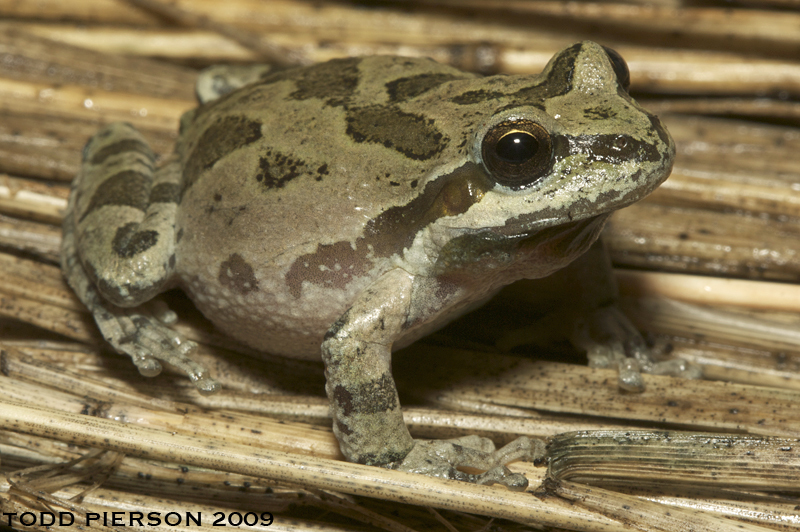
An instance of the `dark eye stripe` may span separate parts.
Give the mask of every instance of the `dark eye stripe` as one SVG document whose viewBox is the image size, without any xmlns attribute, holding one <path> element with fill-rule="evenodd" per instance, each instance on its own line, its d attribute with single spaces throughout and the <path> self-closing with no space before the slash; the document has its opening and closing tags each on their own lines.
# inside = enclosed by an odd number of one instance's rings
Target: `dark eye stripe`
<svg viewBox="0 0 800 532">
<path fill-rule="evenodd" d="M 612 135 L 558 136 L 554 149 L 556 160 L 560 160 L 575 154 L 584 154 L 598 161 L 602 161 L 612 164 L 621 164 L 629 161 L 642 162 L 660 162 L 664 156 L 655 145 L 649 142 L 637 139 L 631 136 L 619 134 L 621 135 Z"/>
</svg>

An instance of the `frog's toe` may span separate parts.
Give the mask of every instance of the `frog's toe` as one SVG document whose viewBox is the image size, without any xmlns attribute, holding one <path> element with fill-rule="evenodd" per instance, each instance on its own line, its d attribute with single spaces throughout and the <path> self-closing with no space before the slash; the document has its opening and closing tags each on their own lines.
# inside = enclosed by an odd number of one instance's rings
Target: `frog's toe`
<svg viewBox="0 0 800 532">
<path fill-rule="evenodd" d="M 618 384 L 621 389 L 632 392 L 644 392 L 645 386 L 638 361 L 634 358 L 625 358 L 618 361 Z"/>
<path fill-rule="evenodd" d="M 214 393 L 220 388 L 219 384 L 209 376 L 207 370 L 200 364 L 190 358 L 189 354 L 197 348 L 197 343 L 186 339 L 144 308 L 122 309 L 96 301 L 93 310 L 97 324 L 106 340 L 119 352 L 129 355 L 142 376 L 152 377 L 159 375 L 162 370 L 162 362 L 166 362 L 184 372 L 202 394 Z M 159 317 L 169 315 L 161 312 Z"/>
<path fill-rule="evenodd" d="M 147 353 L 145 353 L 138 349 L 136 349 L 135 354 L 131 355 L 132 360 L 137 368 L 140 374 L 146 377 L 154 377 L 159 375 L 163 368 L 159 361 L 155 358 Z"/>
<path fill-rule="evenodd" d="M 413 450 L 401 461 L 393 465 L 394 469 L 441 478 L 464 481 L 483 485 L 500 484 L 518 492 L 527 488 L 528 482 L 524 475 L 512 472 L 504 465 L 508 462 L 520 459 L 533 461 L 542 458 L 546 452 L 543 441 L 522 437 L 497 450 L 489 439 L 476 436 L 467 436 L 462 438 L 447 440 L 415 440 Z M 471 474 L 460 470 L 461 467 L 486 471 L 478 474 Z"/>
<path fill-rule="evenodd" d="M 648 358 L 642 364 L 639 358 L 628 357 L 619 359 L 617 364 L 618 370 L 618 383 L 621 388 L 627 391 L 636 392 L 644 391 L 645 386 L 642 374 L 665 375 L 682 378 L 693 379 L 698 379 L 703 377 L 702 368 L 681 359 L 674 359 L 655 362 Z"/>
<path fill-rule="evenodd" d="M 673 376 L 696 379 L 702 377 L 702 369 L 681 359 L 656 360 L 657 356 L 653 349 L 649 348 L 639 332 L 622 312 L 615 306 L 608 306 L 596 310 L 581 320 L 574 329 L 571 338 L 572 343 L 578 347 L 586 350 L 589 366 L 597 368 L 617 368 L 619 372 L 618 379 L 619 387 L 627 391 L 639 392 L 645 389 L 642 373 Z"/>
<path fill-rule="evenodd" d="M 524 491 L 529 485 L 528 479 L 523 475 L 519 473 L 513 473 L 505 466 L 497 466 L 484 473 L 477 475 L 470 475 L 474 478 L 470 479 L 476 484 L 485 485 L 502 484 L 512 491 Z"/>
</svg>

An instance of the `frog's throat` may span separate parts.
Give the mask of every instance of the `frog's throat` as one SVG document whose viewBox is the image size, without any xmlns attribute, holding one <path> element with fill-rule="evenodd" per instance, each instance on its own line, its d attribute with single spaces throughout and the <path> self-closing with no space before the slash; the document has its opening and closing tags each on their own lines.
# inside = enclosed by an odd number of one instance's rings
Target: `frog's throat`
<svg viewBox="0 0 800 532">
<path fill-rule="evenodd" d="M 532 278 L 543 277 L 563 267 L 583 253 L 597 240 L 610 213 L 604 213 L 592 217 L 515 235 L 500 235 L 490 230 L 464 234 L 449 241 L 441 250 L 436 260 L 435 275 L 457 275 L 461 272 L 468 272 L 471 277 L 477 271 L 489 272 L 503 270 L 516 264 L 525 264 L 518 278 Z"/>
<path fill-rule="evenodd" d="M 556 256 L 560 255 L 572 257 L 576 257 L 586 251 L 597 239 L 611 213 L 607 212 L 596 216 L 577 221 L 546 228 L 521 238 L 519 245 L 521 250 L 543 256 Z"/>
</svg>

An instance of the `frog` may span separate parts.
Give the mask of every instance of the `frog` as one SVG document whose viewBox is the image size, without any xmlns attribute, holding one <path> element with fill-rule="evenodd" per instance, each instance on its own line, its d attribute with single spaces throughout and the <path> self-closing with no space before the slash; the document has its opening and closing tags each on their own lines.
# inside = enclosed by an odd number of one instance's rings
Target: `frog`
<svg viewBox="0 0 800 532">
<path fill-rule="evenodd" d="M 647 196 L 670 174 L 676 147 L 663 123 L 630 98 L 628 68 L 617 52 L 588 40 L 558 51 L 540 74 L 482 76 L 420 57 L 374 56 L 342 58 L 307 66 L 227 77 L 218 70 L 199 106 L 183 115 L 175 152 L 159 160 L 140 132 L 128 123 L 110 123 L 91 138 L 84 149 L 81 170 L 73 183 L 63 228 L 62 269 L 68 283 L 93 315 L 104 338 L 117 352 L 129 355 L 142 375 L 155 376 L 166 362 L 186 373 L 203 393 L 213 393 L 220 386 L 190 354 L 196 345 L 171 329 L 174 316 L 149 304 L 161 292 L 180 287 L 218 330 L 260 352 L 323 362 L 334 433 L 344 456 L 352 462 L 523 490 L 528 480 L 505 465 L 516 459 L 541 459 L 544 443 L 525 436 L 498 450 L 489 439 L 469 436 L 452 440 L 414 440 L 404 422 L 391 367 L 392 353 L 486 302 L 502 288 L 520 279 L 547 279 L 557 271 L 573 269 L 591 296 L 580 304 L 589 315 L 574 335 L 599 365 L 619 365 L 621 381 L 636 389 L 641 370 L 656 370 L 637 331 L 615 306 L 610 268 L 598 236 L 611 213 Z"/>
</svg>

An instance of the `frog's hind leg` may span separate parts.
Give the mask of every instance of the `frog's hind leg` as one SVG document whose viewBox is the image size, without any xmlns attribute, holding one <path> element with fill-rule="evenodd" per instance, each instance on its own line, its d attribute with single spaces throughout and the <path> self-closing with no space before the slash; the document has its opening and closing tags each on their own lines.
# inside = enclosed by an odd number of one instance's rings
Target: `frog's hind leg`
<svg viewBox="0 0 800 532">
<path fill-rule="evenodd" d="M 207 376 L 205 370 L 186 356 L 197 344 L 186 340 L 167 325 L 171 314 L 154 312 L 144 308 L 143 304 L 168 287 L 174 266 L 174 222 L 180 188 L 180 173 L 174 163 L 154 172 L 155 157 L 143 137 L 129 124 L 115 123 L 106 127 L 91 139 L 85 148 L 82 169 L 74 182 L 64 223 L 61 259 L 63 272 L 69 284 L 92 313 L 103 336 L 118 352 L 128 354 L 143 375 L 154 376 L 161 372 L 160 360 L 166 361 L 187 373 L 201 391 L 214 392 L 219 385 Z"/>
</svg>

